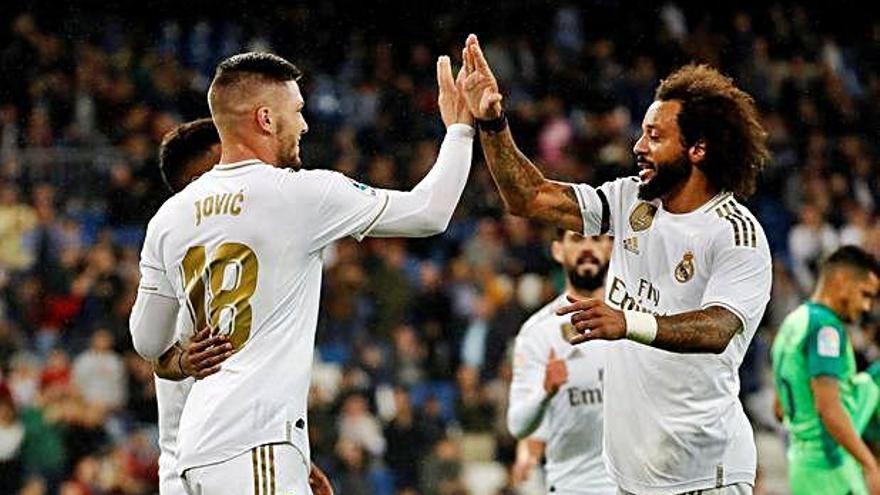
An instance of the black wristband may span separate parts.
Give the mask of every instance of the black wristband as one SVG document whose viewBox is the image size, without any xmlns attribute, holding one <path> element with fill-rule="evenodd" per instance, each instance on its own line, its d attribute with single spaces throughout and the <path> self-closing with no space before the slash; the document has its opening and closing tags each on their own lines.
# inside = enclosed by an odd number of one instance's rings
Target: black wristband
<svg viewBox="0 0 880 495">
<path fill-rule="evenodd" d="M 497 133 L 502 131 L 507 128 L 508 123 L 506 113 L 502 110 L 500 116 L 494 119 L 488 120 L 476 119 L 477 126 L 481 130 L 490 133 Z"/>
</svg>

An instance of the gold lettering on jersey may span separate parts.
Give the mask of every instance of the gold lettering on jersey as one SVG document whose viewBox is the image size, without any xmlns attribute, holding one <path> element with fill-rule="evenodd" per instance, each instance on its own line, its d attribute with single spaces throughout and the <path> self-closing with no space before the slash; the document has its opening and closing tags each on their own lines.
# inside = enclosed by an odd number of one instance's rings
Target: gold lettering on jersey
<svg viewBox="0 0 880 495">
<path fill-rule="evenodd" d="M 210 195 L 194 201 L 196 220 L 195 225 L 199 226 L 203 219 L 216 215 L 227 215 L 238 216 L 242 210 L 245 197 L 243 190 L 240 190 L 237 194 L 226 193 Z"/>
<path fill-rule="evenodd" d="M 239 191 L 239 193 L 235 195 L 232 199 L 232 203 L 230 213 L 235 216 L 239 215 L 243 206 L 241 206 L 244 201 L 245 197 L 243 191 Z"/>
<path fill-rule="evenodd" d="M 674 269 L 674 276 L 677 281 L 681 283 L 684 283 L 690 280 L 693 276 L 695 272 L 694 255 L 691 251 L 687 251 L 683 256 L 683 258 Z"/>
<path fill-rule="evenodd" d="M 652 224 L 657 211 L 657 207 L 649 203 L 643 202 L 634 208 L 629 218 L 630 224 L 633 230 L 636 232 L 642 231 L 648 229 Z"/>
</svg>

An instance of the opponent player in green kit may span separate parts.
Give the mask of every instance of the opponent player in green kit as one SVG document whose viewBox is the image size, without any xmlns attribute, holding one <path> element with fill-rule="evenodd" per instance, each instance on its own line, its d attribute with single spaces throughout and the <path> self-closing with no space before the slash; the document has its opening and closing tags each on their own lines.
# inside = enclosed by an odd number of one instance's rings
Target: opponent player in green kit
<svg viewBox="0 0 880 495">
<path fill-rule="evenodd" d="M 856 373 L 854 351 L 842 322 L 855 322 L 869 310 L 880 289 L 880 266 L 875 258 L 858 248 L 848 245 L 831 254 L 822 266 L 818 284 L 810 300 L 799 307 L 784 320 L 772 349 L 773 368 L 777 393 L 782 409 L 785 424 L 791 435 L 788 452 L 790 485 L 793 494 L 854 494 L 880 494 L 880 472 L 876 459 L 860 436 L 875 414 L 880 400 L 880 389 L 868 373 Z"/>
</svg>

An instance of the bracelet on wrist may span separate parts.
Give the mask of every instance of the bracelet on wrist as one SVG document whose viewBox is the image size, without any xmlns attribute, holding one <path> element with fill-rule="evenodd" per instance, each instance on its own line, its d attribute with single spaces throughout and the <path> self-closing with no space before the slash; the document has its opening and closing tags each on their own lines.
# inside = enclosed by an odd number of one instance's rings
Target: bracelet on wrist
<svg viewBox="0 0 880 495">
<path fill-rule="evenodd" d="M 497 117 L 489 120 L 475 119 L 476 124 L 480 130 L 490 133 L 497 133 L 502 131 L 507 127 L 508 123 L 506 113 L 502 110 L 501 114 Z"/>
</svg>

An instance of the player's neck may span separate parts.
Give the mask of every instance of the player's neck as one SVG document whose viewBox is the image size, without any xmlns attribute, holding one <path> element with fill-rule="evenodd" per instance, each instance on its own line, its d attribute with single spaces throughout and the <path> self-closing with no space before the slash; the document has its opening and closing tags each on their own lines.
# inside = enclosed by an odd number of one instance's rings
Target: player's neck
<svg viewBox="0 0 880 495">
<path fill-rule="evenodd" d="M 813 294 L 810 299 L 812 302 L 823 305 L 832 311 L 840 318 L 842 313 L 841 310 L 841 305 L 838 299 L 834 296 L 832 291 L 823 289 L 817 289 Z"/>
<path fill-rule="evenodd" d="M 277 154 L 259 146 L 252 146 L 242 142 L 233 141 L 228 143 L 224 141 L 219 163 L 224 164 L 236 163 L 251 160 L 259 160 L 265 163 L 274 164 L 277 160 Z"/>
<path fill-rule="evenodd" d="M 566 293 L 571 294 L 575 296 L 580 299 L 592 298 L 595 299 L 604 299 L 604 287 L 600 287 L 594 290 L 575 289 L 569 282 L 566 286 Z"/>
<path fill-rule="evenodd" d="M 689 213 L 699 208 L 716 196 L 718 191 L 711 185 L 705 175 L 695 167 L 693 172 L 687 180 L 674 190 L 662 198 L 663 209 L 674 214 L 682 214 Z"/>
</svg>

